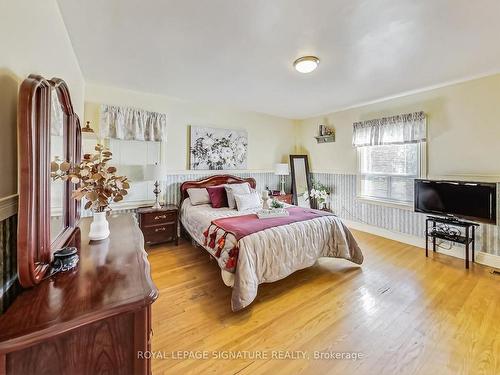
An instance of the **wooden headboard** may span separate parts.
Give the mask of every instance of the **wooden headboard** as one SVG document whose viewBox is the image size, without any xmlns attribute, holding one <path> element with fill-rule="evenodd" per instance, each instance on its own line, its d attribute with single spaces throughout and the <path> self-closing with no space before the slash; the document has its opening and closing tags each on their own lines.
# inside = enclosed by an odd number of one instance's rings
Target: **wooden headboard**
<svg viewBox="0 0 500 375">
<path fill-rule="evenodd" d="M 181 199 L 181 204 L 184 199 L 188 197 L 187 189 L 192 188 L 201 188 L 225 184 L 229 184 L 238 183 L 248 182 L 252 188 L 256 188 L 256 182 L 254 178 L 241 178 L 236 176 L 228 175 L 215 175 L 196 181 L 186 181 L 180 185 Z"/>
</svg>

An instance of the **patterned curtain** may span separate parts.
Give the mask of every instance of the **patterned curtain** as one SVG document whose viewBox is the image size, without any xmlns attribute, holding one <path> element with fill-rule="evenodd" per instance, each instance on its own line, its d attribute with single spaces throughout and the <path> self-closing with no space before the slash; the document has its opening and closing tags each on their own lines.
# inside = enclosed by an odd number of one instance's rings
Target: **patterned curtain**
<svg viewBox="0 0 500 375">
<path fill-rule="evenodd" d="M 357 147 L 393 144 L 400 144 L 422 142 L 426 140 L 426 117 L 423 111 L 418 112 L 377 119 L 353 123 L 353 146 Z"/>
<path fill-rule="evenodd" d="M 100 133 L 103 138 L 112 138 L 124 140 L 159 141 L 166 140 L 166 114 L 148 111 L 140 109 L 122 107 L 107 105 L 101 105 Z"/>
</svg>

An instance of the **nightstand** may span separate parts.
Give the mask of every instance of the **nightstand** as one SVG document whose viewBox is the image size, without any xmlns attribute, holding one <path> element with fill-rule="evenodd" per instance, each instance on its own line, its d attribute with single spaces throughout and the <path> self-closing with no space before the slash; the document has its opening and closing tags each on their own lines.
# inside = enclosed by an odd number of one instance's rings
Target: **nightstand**
<svg viewBox="0 0 500 375">
<path fill-rule="evenodd" d="M 178 207 L 175 205 L 165 205 L 159 209 L 155 209 L 148 207 L 139 208 L 137 211 L 139 222 L 139 226 L 144 236 L 145 243 L 150 244 L 156 244 L 166 242 L 172 240 L 178 245 Z"/>
<path fill-rule="evenodd" d="M 271 199 L 275 199 L 275 200 L 289 204 L 293 204 L 293 195 L 291 194 L 287 194 L 283 195 L 276 195 L 270 196 Z"/>
</svg>

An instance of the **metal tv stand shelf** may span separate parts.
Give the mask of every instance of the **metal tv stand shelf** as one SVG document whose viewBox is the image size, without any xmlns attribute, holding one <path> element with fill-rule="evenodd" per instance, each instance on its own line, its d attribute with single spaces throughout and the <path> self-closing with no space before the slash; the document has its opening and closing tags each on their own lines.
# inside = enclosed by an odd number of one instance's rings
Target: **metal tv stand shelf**
<svg viewBox="0 0 500 375">
<path fill-rule="evenodd" d="M 479 226 L 479 224 L 467 221 L 458 220 L 458 219 L 428 216 L 426 220 L 426 257 L 428 257 L 429 238 L 432 238 L 433 252 L 436 252 L 436 240 L 437 238 L 465 245 L 465 268 L 469 269 L 469 249 L 472 248 L 472 263 L 475 259 L 475 228 Z M 462 234 L 456 227 L 464 229 L 465 233 Z M 430 222 L 432 226 L 428 226 Z M 445 224 L 441 226 L 437 224 Z"/>
</svg>

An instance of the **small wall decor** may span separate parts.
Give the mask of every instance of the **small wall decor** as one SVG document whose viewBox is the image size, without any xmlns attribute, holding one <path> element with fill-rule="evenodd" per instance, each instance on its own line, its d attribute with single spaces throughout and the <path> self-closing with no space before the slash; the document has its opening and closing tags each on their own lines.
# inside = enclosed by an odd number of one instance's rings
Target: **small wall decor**
<svg viewBox="0 0 500 375">
<path fill-rule="evenodd" d="M 190 157 L 190 168 L 194 170 L 228 170 L 247 169 L 247 164 L 248 137 L 246 130 L 221 129 L 217 128 L 199 127 L 191 126 Z"/>
<path fill-rule="evenodd" d="M 335 136 L 333 128 L 331 128 L 325 125 L 319 125 L 318 134 L 319 135 L 314 138 L 317 140 L 317 143 L 323 143 L 334 142 L 335 140 Z"/>
</svg>

